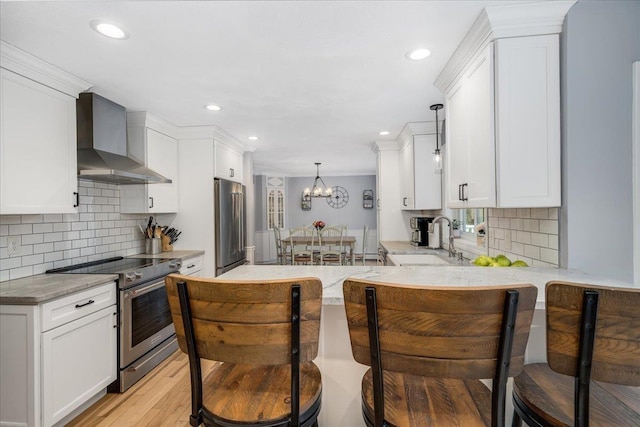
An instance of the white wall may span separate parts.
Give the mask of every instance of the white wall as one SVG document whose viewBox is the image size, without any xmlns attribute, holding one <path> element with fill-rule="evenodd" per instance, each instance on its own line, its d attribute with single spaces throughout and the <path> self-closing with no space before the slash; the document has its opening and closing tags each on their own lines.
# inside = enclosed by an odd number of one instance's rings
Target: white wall
<svg viewBox="0 0 640 427">
<path fill-rule="evenodd" d="M 567 14 L 562 37 L 561 56 L 562 118 L 562 208 L 560 214 L 560 267 L 577 269 L 593 274 L 633 282 L 633 252 L 632 225 L 634 220 L 632 206 L 632 63 L 640 59 L 640 2 L 624 1 L 589 1 L 576 3 Z"/>
</svg>

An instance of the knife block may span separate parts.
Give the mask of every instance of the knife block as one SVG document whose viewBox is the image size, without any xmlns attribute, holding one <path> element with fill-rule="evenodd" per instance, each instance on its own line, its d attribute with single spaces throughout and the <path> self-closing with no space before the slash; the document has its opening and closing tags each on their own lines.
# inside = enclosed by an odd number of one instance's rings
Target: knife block
<svg viewBox="0 0 640 427">
<path fill-rule="evenodd" d="M 171 243 L 170 242 L 171 240 L 169 236 L 163 235 L 161 236 L 162 246 L 162 252 L 168 252 L 173 250 L 173 247 Z"/>
</svg>

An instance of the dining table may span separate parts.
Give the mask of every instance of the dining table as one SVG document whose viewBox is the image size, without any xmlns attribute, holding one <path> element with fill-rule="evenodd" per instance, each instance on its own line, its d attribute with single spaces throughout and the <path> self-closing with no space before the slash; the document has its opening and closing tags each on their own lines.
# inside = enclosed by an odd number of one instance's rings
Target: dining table
<svg viewBox="0 0 640 427">
<path fill-rule="evenodd" d="M 323 236 L 322 239 L 323 244 L 327 244 L 336 245 L 340 244 L 340 240 L 342 239 L 342 246 L 349 249 L 349 255 L 350 265 L 355 265 L 355 249 L 356 237 L 351 235 L 341 236 Z M 317 244 L 318 240 L 317 236 L 294 236 L 281 239 L 282 247 L 285 254 L 290 250 L 291 242 L 295 245 L 308 245 Z"/>
</svg>

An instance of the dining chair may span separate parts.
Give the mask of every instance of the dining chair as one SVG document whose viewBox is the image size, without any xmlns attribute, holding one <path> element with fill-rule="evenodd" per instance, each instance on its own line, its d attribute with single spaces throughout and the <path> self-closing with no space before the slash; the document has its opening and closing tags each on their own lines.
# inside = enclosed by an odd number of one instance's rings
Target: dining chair
<svg viewBox="0 0 640 427">
<path fill-rule="evenodd" d="M 362 245 L 362 249 L 361 253 L 358 253 L 354 254 L 355 262 L 362 261 L 362 266 L 366 265 L 366 246 L 368 234 L 368 225 L 365 224 L 363 230 Z"/>
<path fill-rule="evenodd" d="M 529 284 L 500 285 L 479 287 L 409 286 L 356 279 L 346 279 L 343 284 L 345 306 L 353 357 L 359 363 L 370 366 L 363 377 L 361 387 L 363 418 L 367 426 L 490 426 L 504 427 L 506 385 L 508 377 L 516 375 L 522 370 L 525 350 L 536 301 L 537 288 Z M 492 379 L 492 388 L 487 387 L 480 379 Z"/>
<path fill-rule="evenodd" d="M 250 426 L 295 427 L 316 426 L 321 404 L 322 375 L 312 360 L 317 357 L 322 303 L 322 284 L 319 279 L 310 277 L 274 280 L 254 281 L 225 280 L 170 274 L 165 280 L 169 304 L 180 350 L 189 356 L 191 392 L 191 412 L 189 423 L 194 427 L 203 423 L 210 427 Z M 220 362 L 206 378 L 202 378 L 201 358 Z"/>
<path fill-rule="evenodd" d="M 290 229 L 289 235 L 291 254 L 291 265 L 300 264 L 309 264 L 313 265 L 314 259 L 314 250 L 315 234 L 313 230 L 308 227 L 299 227 Z M 303 237 L 305 241 L 303 243 L 297 242 L 296 244 L 294 237 Z"/>
<path fill-rule="evenodd" d="M 330 226 L 325 226 L 319 233 L 319 244 L 320 248 L 319 259 L 320 265 L 333 264 L 344 265 L 345 261 L 345 257 L 343 251 L 343 245 L 344 229 L 340 227 Z M 326 238 L 331 238 L 331 241 L 327 242 Z"/>
<path fill-rule="evenodd" d="M 514 378 L 513 393 L 514 411 L 513 426 L 521 426 L 523 420 L 530 426 L 574 426 L 578 427 L 599 426 L 631 427 L 640 425 L 640 289 L 616 288 L 557 281 L 552 281 L 546 284 L 546 309 L 547 363 L 527 364 L 520 375 Z"/>
<path fill-rule="evenodd" d="M 286 264 L 285 259 L 285 258 L 281 237 L 280 229 L 277 227 L 273 227 L 275 241 L 276 251 L 276 263 L 280 265 Z"/>
</svg>

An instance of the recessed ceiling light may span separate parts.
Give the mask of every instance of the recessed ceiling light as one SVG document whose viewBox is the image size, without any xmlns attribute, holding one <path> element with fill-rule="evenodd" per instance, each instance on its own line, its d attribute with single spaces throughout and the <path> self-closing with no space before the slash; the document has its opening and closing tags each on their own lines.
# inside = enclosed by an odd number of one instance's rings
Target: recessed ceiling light
<svg viewBox="0 0 640 427">
<path fill-rule="evenodd" d="M 430 50 L 423 48 L 418 48 L 410 51 L 405 55 L 407 59 L 416 61 L 421 60 L 426 58 L 431 54 Z"/>
<path fill-rule="evenodd" d="M 249 136 L 248 139 L 254 141 L 256 141 L 260 138 L 256 136 Z"/>
<path fill-rule="evenodd" d="M 390 132 L 388 131 L 380 131 L 379 134 L 380 135 L 384 136 L 389 135 Z"/>
<path fill-rule="evenodd" d="M 222 107 L 219 106 L 214 104 L 213 104 L 206 105 L 205 109 L 212 111 L 218 111 L 222 110 Z"/>
<path fill-rule="evenodd" d="M 96 31 L 101 34 L 107 37 L 115 39 L 128 39 L 130 36 L 126 31 L 114 24 L 100 20 L 94 20 L 90 22 L 90 26 Z"/>
</svg>

